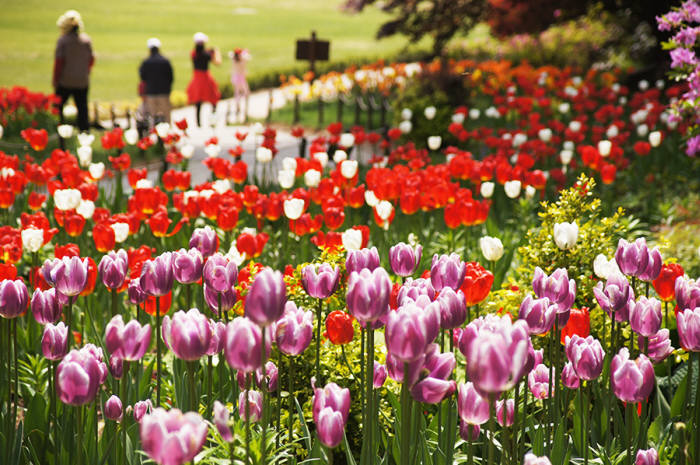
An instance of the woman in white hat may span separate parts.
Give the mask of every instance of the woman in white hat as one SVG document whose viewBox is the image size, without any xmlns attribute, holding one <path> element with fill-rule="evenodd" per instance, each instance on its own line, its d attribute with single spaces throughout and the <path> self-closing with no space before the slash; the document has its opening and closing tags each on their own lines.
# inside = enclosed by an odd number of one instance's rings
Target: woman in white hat
<svg viewBox="0 0 700 465">
<path fill-rule="evenodd" d="M 217 84 L 211 75 L 208 70 L 210 62 L 218 66 L 221 62 L 221 57 L 217 48 L 205 49 L 205 45 L 208 41 L 208 37 L 203 32 L 198 32 L 194 36 L 195 47 L 191 55 L 193 64 L 193 76 L 188 86 L 187 91 L 189 103 L 196 105 L 197 125 L 201 126 L 200 114 L 202 102 L 208 102 L 215 106 L 220 98 L 220 94 Z"/>
<path fill-rule="evenodd" d="M 76 105 L 78 114 L 78 126 L 81 131 L 87 131 L 89 127 L 87 102 L 88 98 L 89 74 L 94 63 L 94 58 L 90 38 L 82 32 L 83 24 L 80 14 L 74 10 L 69 10 L 58 19 L 57 24 L 62 33 L 56 44 L 54 67 L 52 83 L 56 94 L 60 99 L 59 110 L 60 119 L 63 124 L 63 107 L 68 98 L 72 96 Z"/>
</svg>

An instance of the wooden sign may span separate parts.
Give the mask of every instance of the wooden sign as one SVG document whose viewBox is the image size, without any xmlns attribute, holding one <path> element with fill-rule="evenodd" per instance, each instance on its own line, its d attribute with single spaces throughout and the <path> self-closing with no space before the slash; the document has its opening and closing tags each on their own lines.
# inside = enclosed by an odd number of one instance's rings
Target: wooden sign
<svg viewBox="0 0 700 465">
<path fill-rule="evenodd" d="M 295 56 L 297 60 L 306 60 L 310 62 L 310 67 L 311 71 L 315 71 L 315 61 L 327 61 L 329 58 L 329 54 L 330 42 L 326 40 L 320 40 L 316 38 L 316 32 L 312 31 L 310 39 L 301 39 L 296 41 L 296 52 Z"/>
</svg>

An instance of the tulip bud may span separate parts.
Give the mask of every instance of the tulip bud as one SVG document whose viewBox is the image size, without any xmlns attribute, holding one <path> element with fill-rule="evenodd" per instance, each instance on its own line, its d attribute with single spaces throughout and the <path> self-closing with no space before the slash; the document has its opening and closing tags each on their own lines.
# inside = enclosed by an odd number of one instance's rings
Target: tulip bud
<svg viewBox="0 0 700 465">
<path fill-rule="evenodd" d="M 339 145 L 345 148 L 349 148 L 353 146 L 355 142 L 355 136 L 351 133 L 342 133 L 339 140 Z"/>
<path fill-rule="evenodd" d="M 439 136 L 429 136 L 427 139 L 427 144 L 429 149 L 433 151 L 435 151 L 439 149 L 442 143 L 442 138 Z"/>
<path fill-rule="evenodd" d="M 660 144 L 662 140 L 662 135 L 660 131 L 652 131 L 649 135 L 649 142 L 652 147 L 658 147 Z"/>
<path fill-rule="evenodd" d="M 579 229 L 576 222 L 570 223 L 566 222 L 556 223 L 553 230 L 554 240 L 558 247 L 563 250 L 571 249 L 577 243 Z"/>
<path fill-rule="evenodd" d="M 113 394 L 106 402 L 104 408 L 104 415 L 106 419 L 117 421 L 121 421 L 123 416 L 123 410 L 122 403 L 119 397 Z"/>
<path fill-rule="evenodd" d="M 129 260 L 126 251 L 121 249 L 117 252 L 111 251 L 106 255 L 102 257 L 98 266 L 98 271 L 104 285 L 108 288 L 114 290 L 118 289 L 123 285 L 128 269 L 128 264 Z"/>
<path fill-rule="evenodd" d="M 379 202 L 379 200 L 374 193 L 374 192 L 370 190 L 366 190 L 364 195 L 365 197 L 365 201 L 369 207 L 374 208 Z"/>
<path fill-rule="evenodd" d="M 677 328 L 681 347 L 687 351 L 700 352 L 700 307 L 693 309 L 687 308 L 681 312 L 677 312 Z"/>
<path fill-rule="evenodd" d="M 182 311 L 176 312 L 171 319 L 167 314 L 162 321 L 162 333 L 163 339 L 168 347 L 173 351 L 178 358 L 189 361 L 197 360 L 207 353 L 209 348 L 211 339 L 211 329 L 208 319 L 195 308 L 193 308 L 186 312 Z"/>
<path fill-rule="evenodd" d="M 62 359 L 66 355 L 68 344 L 68 327 L 62 322 L 57 323 L 59 324 L 54 325 L 50 323 L 45 325 L 41 343 L 43 356 L 49 360 L 54 361 Z"/>
<path fill-rule="evenodd" d="M 568 165 L 571 161 L 573 157 L 573 151 L 571 150 L 565 149 L 560 152 L 560 160 L 563 165 Z"/>
<path fill-rule="evenodd" d="M 178 409 L 171 409 L 167 411 L 159 407 L 154 410 L 151 414 L 143 416 L 140 426 L 140 435 L 142 448 L 154 462 L 161 464 L 181 465 L 194 460 L 195 456 L 200 452 L 206 440 L 208 431 L 208 425 L 198 413 L 192 412 L 183 413 Z"/>
<path fill-rule="evenodd" d="M 40 250 L 44 243 L 44 230 L 31 227 L 30 228 L 24 229 L 21 232 L 22 245 L 24 249 L 31 253 L 35 253 Z"/>
<path fill-rule="evenodd" d="M 365 268 L 371 271 L 379 267 L 380 265 L 380 259 L 376 247 L 372 247 L 371 249 L 366 248 L 362 249 L 348 251 L 346 261 L 346 272 L 350 275 L 354 272 L 359 272 Z M 358 233 L 362 234 L 359 230 Z"/>
<path fill-rule="evenodd" d="M 528 386 L 531 392 L 536 399 L 544 399 L 549 398 L 550 381 L 549 374 L 549 368 L 543 364 L 538 364 L 528 375 Z M 554 391 L 554 385 L 552 385 L 552 396 L 557 395 Z M 553 375 L 556 376 L 556 371 Z"/>
<path fill-rule="evenodd" d="M 104 163 L 100 162 L 98 163 L 91 163 L 88 168 L 88 171 L 92 179 L 97 180 L 101 180 L 104 175 L 105 171 L 105 167 Z"/>
<path fill-rule="evenodd" d="M 342 244 L 346 251 L 357 251 L 361 249 L 362 245 L 362 232 L 357 229 L 349 229 L 342 233 Z"/>
<path fill-rule="evenodd" d="M 239 395 L 239 404 L 238 406 L 240 418 L 245 421 L 247 417 L 249 421 L 254 423 L 259 421 L 262 417 L 263 401 L 263 395 L 258 391 L 250 391 L 244 390 Z M 247 406 L 246 403 L 246 398 L 247 400 Z"/>
<path fill-rule="evenodd" d="M 217 251 L 219 244 L 219 239 L 215 231 L 211 227 L 207 226 L 203 228 L 198 228 L 194 230 L 190 239 L 189 244 L 190 249 L 194 248 L 198 250 L 204 258 L 206 258 L 212 255 Z"/>
<path fill-rule="evenodd" d="M 611 386 L 614 393 L 622 402 L 641 402 L 646 400 L 653 390 L 655 377 L 653 366 L 647 357 L 641 353 L 635 361 L 630 359 L 628 348 L 623 348 L 613 358 L 610 366 Z"/>
<path fill-rule="evenodd" d="M 406 134 L 410 133 L 412 129 L 412 125 L 411 121 L 407 120 L 405 120 L 400 123 L 398 127 L 402 134 Z"/>
<path fill-rule="evenodd" d="M 485 237 L 480 238 L 479 243 L 482 253 L 487 260 L 492 261 L 497 261 L 503 256 L 504 252 L 504 248 L 502 243 L 500 239 L 488 236 L 483 236 Z"/>
<path fill-rule="evenodd" d="M 261 327 L 269 326 L 282 315 L 287 298 L 286 295 L 286 288 L 283 275 L 278 271 L 274 271 L 269 268 L 265 268 L 256 275 L 247 295 L 245 305 L 245 316 L 249 318 Z"/>
<path fill-rule="evenodd" d="M 546 456 L 538 457 L 531 453 L 527 453 L 524 458 L 523 465 L 552 465 L 550 460 Z"/>
<path fill-rule="evenodd" d="M 655 298 L 648 298 L 641 296 L 635 303 L 633 300 L 629 307 L 629 320 L 632 330 L 645 337 L 651 337 L 659 331 L 663 316 L 661 310 L 661 302 Z"/>
<path fill-rule="evenodd" d="M 566 387 L 573 390 L 578 389 L 580 384 L 580 380 L 575 371 L 571 362 L 567 362 L 563 368 L 561 378 L 564 385 Z"/>
<path fill-rule="evenodd" d="M 413 248 L 402 242 L 391 247 L 389 251 L 389 258 L 391 267 L 396 275 L 404 277 L 411 276 L 415 271 L 420 262 L 422 254 L 422 246 L 420 245 Z"/>
<path fill-rule="evenodd" d="M 504 189 L 507 196 L 512 199 L 516 198 L 519 196 L 521 189 L 521 181 L 517 180 L 507 181 L 504 185 Z"/>
<path fill-rule="evenodd" d="M 139 134 L 137 129 L 136 128 L 132 128 L 125 131 L 124 132 L 124 138 L 127 144 L 131 145 L 135 145 L 138 142 L 139 138 Z"/>
<path fill-rule="evenodd" d="M 412 117 L 412 111 L 408 108 L 404 108 L 401 112 L 401 119 L 404 120 L 410 120 Z"/>
<path fill-rule="evenodd" d="M 143 401 L 139 401 L 134 404 L 133 409 L 134 418 L 137 423 L 140 423 L 143 417 L 148 413 L 150 413 L 153 408 L 152 404 L 150 399 Z"/>
<path fill-rule="evenodd" d="M 79 163 L 81 167 L 86 167 L 90 165 L 92 161 L 93 149 L 89 146 L 79 146 L 76 151 L 78 157 Z"/>
<path fill-rule="evenodd" d="M 493 182 L 487 181 L 488 182 L 483 182 L 480 187 L 480 193 L 483 198 L 491 198 L 494 192 L 495 185 Z"/>
<path fill-rule="evenodd" d="M 217 400 L 214 404 L 213 409 L 213 421 L 219 433 L 224 441 L 229 442 L 233 442 L 233 436 L 230 429 L 229 424 L 229 418 L 230 414 L 228 408 Z"/>
<path fill-rule="evenodd" d="M 301 281 L 305 290 L 311 297 L 319 299 L 325 299 L 331 296 L 336 290 L 340 276 L 340 272 L 338 266 L 332 267 L 327 263 L 323 263 L 318 266 L 312 264 L 305 266 L 302 270 L 302 277 Z"/>
<path fill-rule="evenodd" d="M 341 163 L 340 167 L 341 175 L 346 179 L 352 179 L 357 174 L 358 168 L 358 162 L 355 160 L 346 160 Z"/>
<path fill-rule="evenodd" d="M 304 177 L 304 181 L 307 187 L 313 188 L 318 186 L 320 182 L 321 174 L 320 172 L 314 169 L 310 169 L 305 172 Z"/>
<path fill-rule="evenodd" d="M 506 400 L 499 400 L 496 405 L 496 415 L 498 423 L 503 427 L 512 426 L 514 421 L 514 399 L 508 399 Z"/>
<path fill-rule="evenodd" d="M 359 321 L 365 323 L 371 323 L 385 316 L 389 309 L 389 301 L 391 290 L 391 282 L 387 273 L 383 268 L 378 267 L 372 270 L 366 268 L 361 270 L 360 272 L 352 271 L 348 280 L 346 299 L 347 306 L 351 314 Z"/>
<path fill-rule="evenodd" d="M 543 128 L 538 131 L 538 136 L 540 140 L 546 143 L 550 141 L 552 137 L 552 130 L 549 128 Z"/>
<path fill-rule="evenodd" d="M 348 159 L 348 153 L 343 150 L 336 150 L 333 156 L 333 159 L 336 164 L 339 165 L 344 161 Z"/>
</svg>

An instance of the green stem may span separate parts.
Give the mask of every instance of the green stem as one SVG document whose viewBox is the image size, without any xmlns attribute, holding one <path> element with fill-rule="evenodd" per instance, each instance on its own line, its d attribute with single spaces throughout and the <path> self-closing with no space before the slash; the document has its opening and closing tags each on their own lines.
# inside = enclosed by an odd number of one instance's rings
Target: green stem
<svg viewBox="0 0 700 465">
<path fill-rule="evenodd" d="M 156 352 L 157 369 L 156 384 L 156 408 L 161 406 L 160 399 L 161 371 L 161 334 L 160 303 L 160 296 L 156 296 Z"/>
<path fill-rule="evenodd" d="M 694 422 L 695 446 L 695 454 L 696 464 L 700 462 L 700 396 L 700 389 L 696 388 L 695 391 L 695 404 L 694 408 L 695 418 Z M 695 355 L 700 370 L 700 352 L 696 352 Z"/>
<path fill-rule="evenodd" d="M 579 406 L 582 424 L 581 439 L 581 452 L 580 450 L 582 456 L 586 455 L 584 451 L 587 449 L 586 444 L 586 425 L 585 425 L 587 413 L 584 409 L 584 397 L 583 390 L 584 392 L 585 381 L 581 379 L 581 385 L 579 391 L 578 389 Z"/>
<path fill-rule="evenodd" d="M 122 377 L 120 383 L 120 398 L 124 406 L 129 405 L 128 400 L 128 389 L 127 391 L 128 383 L 127 378 L 128 380 L 129 362 L 124 360 L 123 365 L 123 372 Z M 119 449 L 121 451 L 122 457 L 121 463 L 126 463 L 126 424 L 125 424 L 127 416 L 123 414 L 122 420 L 120 425 L 121 439 L 121 443 Z"/>
<path fill-rule="evenodd" d="M 111 292 L 111 315 L 112 317 L 116 316 L 118 307 L 117 293 L 117 289 L 112 289 Z"/>
<path fill-rule="evenodd" d="M 401 392 L 401 442 L 400 446 L 401 454 L 401 465 L 410 465 L 409 452 L 410 454 L 410 440 L 411 418 L 411 405 L 410 388 L 406 379 L 403 380 Z M 404 362 L 404 378 L 408 377 L 409 364 Z"/>
<path fill-rule="evenodd" d="M 12 320 L 13 346 L 14 370 L 14 405 L 12 417 L 13 425 L 13 430 L 17 423 L 17 419 L 18 405 L 20 397 L 19 386 L 18 363 L 18 355 L 17 332 L 17 317 Z"/>
<path fill-rule="evenodd" d="M 290 448 L 293 440 L 293 423 L 294 401 L 294 396 L 293 392 L 294 386 L 294 358 L 291 356 L 289 356 L 289 375 L 288 394 L 289 396 L 288 401 L 289 405 L 288 420 L 288 444 Z M 289 463 L 291 465 L 293 462 L 293 452 L 290 456 Z"/>
<path fill-rule="evenodd" d="M 627 457 L 627 461 L 628 465 L 632 465 L 632 451 L 633 447 L 632 438 L 632 424 L 634 404 L 632 403 L 627 403 L 625 408 L 626 420 L 626 448 L 628 452 Z"/>
<path fill-rule="evenodd" d="M 250 429 L 249 408 L 249 394 L 251 379 L 250 373 L 246 373 L 246 389 L 244 395 L 244 400 L 245 404 L 244 408 L 245 416 L 245 439 L 246 459 L 245 464 L 248 465 L 251 463 L 250 458 L 250 437 L 251 433 Z"/>
<path fill-rule="evenodd" d="M 519 417 L 518 413 L 520 400 L 520 382 L 518 382 L 515 387 L 514 404 L 514 410 L 512 430 L 513 435 L 512 440 L 512 450 L 511 457 L 519 457 L 518 446 L 518 423 Z"/>
<path fill-rule="evenodd" d="M 372 458 L 374 443 L 374 427 L 376 415 L 374 409 L 373 383 L 374 371 L 374 330 L 369 327 L 367 332 L 368 336 L 367 358 L 366 369 L 367 374 L 366 383 L 366 395 L 367 409 L 366 414 L 368 434 L 368 456 Z M 405 377 L 407 373 L 405 372 Z"/>
<path fill-rule="evenodd" d="M 688 371 L 686 385 L 685 407 L 685 411 L 689 413 L 690 409 L 692 400 L 691 386 L 692 388 L 693 374 L 693 368 L 694 364 L 692 354 L 688 359 Z"/>
<path fill-rule="evenodd" d="M 269 400 L 268 389 L 268 382 L 266 378 L 266 334 L 267 332 L 264 326 L 261 331 L 262 334 L 261 339 L 261 361 L 262 377 L 261 388 L 263 395 L 262 429 L 261 450 L 261 461 L 263 465 L 266 465 L 267 448 L 266 437 L 268 422 L 268 404 Z"/>
<path fill-rule="evenodd" d="M 197 399 L 195 380 L 195 372 L 196 368 L 195 361 L 188 361 L 187 364 L 188 379 L 189 385 L 189 410 L 196 412 L 198 411 L 197 404 L 198 404 Z"/>
<path fill-rule="evenodd" d="M 77 461 L 78 465 L 83 465 L 83 421 L 82 423 L 83 410 L 82 406 L 78 406 L 80 407 L 75 407 L 77 414 Z"/>
<path fill-rule="evenodd" d="M 489 405 L 489 410 L 490 414 L 489 419 L 489 430 L 491 433 L 491 438 L 489 439 L 488 452 L 488 465 L 494 465 L 494 447 L 496 430 L 495 423 L 496 425 L 495 419 L 496 415 L 495 406 L 495 398 L 491 394 L 488 399 Z"/>
<path fill-rule="evenodd" d="M 213 356 L 207 356 L 207 403 L 208 411 L 210 414 L 213 406 L 212 389 L 213 379 L 212 381 L 213 373 Z"/>
<path fill-rule="evenodd" d="M 186 293 L 186 297 L 187 309 L 193 308 L 191 307 L 192 299 L 192 288 L 193 284 L 187 284 L 185 285 Z M 204 311 L 204 309 L 201 310 Z"/>
<path fill-rule="evenodd" d="M 316 312 L 317 325 L 316 338 L 316 347 L 315 370 L 316 382 L 321 384 L 320 373 L 320 357 L 321 335 L 322 307 L 322 300 L 318 298 L 318 304 Z"/>
</svg>

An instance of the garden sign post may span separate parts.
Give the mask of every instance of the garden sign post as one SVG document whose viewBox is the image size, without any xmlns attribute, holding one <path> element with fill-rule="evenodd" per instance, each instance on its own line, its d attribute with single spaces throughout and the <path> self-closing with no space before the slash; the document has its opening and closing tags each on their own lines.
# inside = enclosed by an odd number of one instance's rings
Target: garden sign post
<svg viewBox="0 0 700 465">
<path fill-rule="evenodd" d="M 327 61 L 329 58 L 329 50 L 330 42 L 326 40 L 321 40 L 317 39 L 315 31 L 311 31 L 311 39 L 300 39 L 296 41 L 296 59 L 309 61 L 311 72 L 315 73 L 315 61 Z"/>
</svg>

